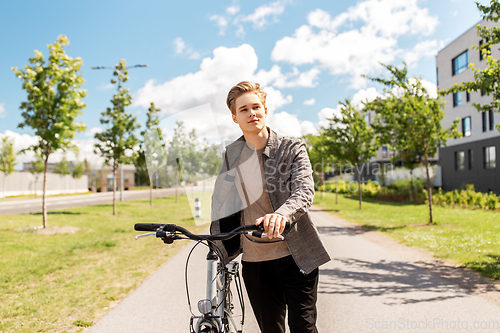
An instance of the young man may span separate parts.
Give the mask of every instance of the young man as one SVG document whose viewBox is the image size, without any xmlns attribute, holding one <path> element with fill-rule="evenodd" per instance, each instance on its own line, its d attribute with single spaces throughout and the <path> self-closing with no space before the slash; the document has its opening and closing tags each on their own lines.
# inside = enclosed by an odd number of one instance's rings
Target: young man
<svg viewBox="0 0 500 333">
<path fill-rule="evenodd" d="M 262 224 L 268 235 L 267 240 L 245 235 L 226 242 L 218 242 L 226 263 L 242 253 L 242 274 L 251 304 L 261 331 L 265 333 L 285 333 L 285 313 L 288 306 L 288 323 L 291 333 L 302 332 L 316 332 L 316 306 L 318 279 L 318 267 L 330 259 L 309 216 L 308 210 L 314 200 L 314 186 L 311 166 L 304 143 L 300 140 L 279 136 L 266 125 L 267 112 L 265 92 L 260 90 L 260 85 L 244 81 L 232 87 L 226 100 L 234 121 L 244 133 L 239 139 L 226 147 L 223 163 L 217 178 L 212 199 L 212 233 L 228 231 L 242 224 Z M 285 230 L 286 221 L 291 223 L 292 228 Z"/>
</svg>

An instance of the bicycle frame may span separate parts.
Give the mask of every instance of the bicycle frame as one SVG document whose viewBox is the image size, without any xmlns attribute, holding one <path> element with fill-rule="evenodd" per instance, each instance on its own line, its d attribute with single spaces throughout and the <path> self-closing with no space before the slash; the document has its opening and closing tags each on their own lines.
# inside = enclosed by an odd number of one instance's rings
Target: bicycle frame
<svg viewBox="0 0 500 333">
<path fill-rule="evenodd" d="M 224 267 L 213 250 L 211 248 L 207 255 L 207 274 L 206 297 L 211 303 L 211 309 L 210 313 L 199 316 L 192 316 L 190 323 L 192 333 L 210 332 L 225 333 L 238 333 L 243 331 L 238 330 L 232 316 L 232 310 L 233 306 L 232 302 L 228 301 L 228 293 L 230 293 L 230 284 L 233 275 L 239 279 L 239 262 L 232 261 Z M 244 316 L 244 310 L 242 294 L 238 288 L 238 294 L 242 308 L 242 316 Z M 243 319 L 240 324 L 243 326 Z M 236 287 L 242 287 L 237 284 Z M 231 325 L 233 330 L 229 329 Z M 196 319 L 196 325 L 194 322 Z"/>
<path fill-rule="evenodd" d="M 203 315 L 197 316 L 193 315 L 190 320 L 190 333 L 241 333 L 242 329 L 237 328 L 233 318 L 233 312 L 234 306 L 232 300 L 232 293 L 230 287 L 231 282 L 235 276 L 235 283 L 240 303 L 242 314 L 241 327 L 243 327 L 244 321 L 244 307 L 242 287 L 239 272 L 239 262 L 232 261 L 224 267 L 217 254 L 218 249 L 213 242 L 215 240 L 224 240 L 229 239 L 237 234 L 246 233 L 256 237 L 265 237 L 268 235 L 262 231 L 265 229 L 261 226 L 241 226 L 228 233 L 213 235 L 197 235 L 193 234 L 186 229 L 182 227 L 170 224 L 142 223 L 136 223 L 134 229 L 138 231 L 155 231 L 146 234 L 135 236 L 136 239 L 149 236 L 154 236 L 162 239 L 165 244 L 172 244 L 174 240 L 183 239 L 189 239 L 198 241 L 198 244 L 205 241 L 210 249 L 207 256 L 207 280 L 206 299 L 202 300 L 198 303 L 198 308 Z M 186 265 L 186 273 L 187 275 L 187 264 L 189 261 L 189 255 Z M 288 221 L 285 229 L 290 227 Z M 191 309 L 188 293 L 188 303 Z M 187 289 L 187 276 L 186 276 L 186 291 Z M 283 241 L 283 236 L 279 235 Z"/>
</svg>

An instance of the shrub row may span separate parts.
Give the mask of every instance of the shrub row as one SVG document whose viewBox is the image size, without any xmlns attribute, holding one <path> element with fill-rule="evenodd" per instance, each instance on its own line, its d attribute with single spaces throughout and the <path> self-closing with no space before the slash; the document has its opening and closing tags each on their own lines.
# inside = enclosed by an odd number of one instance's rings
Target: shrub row
<svg viewBox="0 0 500 333">
<path fill-rule="evenodd" d="M 432 197 L 434 205 L 457 207 L 473 209 L 483 209 L 496 210 L 500 207 L 499 196 L 492 192 L 488 193 L 475 192 L 474 190 L 468 189 L 456 190 L 448 192 L 443 192 L 440 187 L 437 192 L 433 193 Z"/>
<path fill-rule="evenodd" d="M 475 192 L 472 185 L 465 185 L 464 189 L 447 192 L 443 192 L 440 187 L 437 191 L 433 191 L 433 201 L 434 205 L 466 208 L 471 209 L 481 209 L 498 210 L 500 207 L 500 197 L 492 192 L 488 193 Z M 409 191 L 410 179 L 405 179 L 396 181 L 388 187 L 382 187 L 376 182 L 369 181 L 365 184 L 361 184 L 361 188 L 363 196 L 370 197 L 380 200 L 399 202 L 410 202 Z M 316 191 L 323 191 L 335 193 L 337 184 L 338 184 L 338 193 L 342 194 L 358 196 L 358 186 L 357 182 L 351 181 L 347 182 L 343 180 L 329 180 L 316 187 Z M 421 178 L 414 178 L 412 187 L 413 191 L 413 203 L 422 204 L 427 203 L 427 191 L 424 186 L 425 180 Z"/>
</svg>

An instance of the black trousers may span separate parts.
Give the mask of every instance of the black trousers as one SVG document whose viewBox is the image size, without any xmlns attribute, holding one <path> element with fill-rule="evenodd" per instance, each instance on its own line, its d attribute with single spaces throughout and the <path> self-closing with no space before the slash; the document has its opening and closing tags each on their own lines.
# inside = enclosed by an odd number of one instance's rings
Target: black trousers
<svg viewBox="0 0 500 333">
<path fill-rule="evenodd" d="M 291 333 L 317 333 L 316 323 L 317 315 L 316 307 L 319 270 L 317 269 L 307 275 L 302 274 L 291 256 L 262 262 L 242 262 L 242 274 L 250 302 L 262 333 L 285 333 L 285 313 L 288 306 L 288 323 Z"/>
</svg>

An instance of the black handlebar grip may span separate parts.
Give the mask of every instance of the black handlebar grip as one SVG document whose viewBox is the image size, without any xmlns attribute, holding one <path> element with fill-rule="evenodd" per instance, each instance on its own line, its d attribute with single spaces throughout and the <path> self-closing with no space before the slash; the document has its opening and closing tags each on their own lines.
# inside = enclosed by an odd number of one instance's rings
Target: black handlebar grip
<svg viewBox="0 0 500 333">
<path fill-rule="evenodd" d="M 162 226 L 163 226 L 163 224 L 149 223 L 137 223 L 136 225 L 135 223 L 134 229 L 137 231 L 155 231 Z"/>
</svg>

